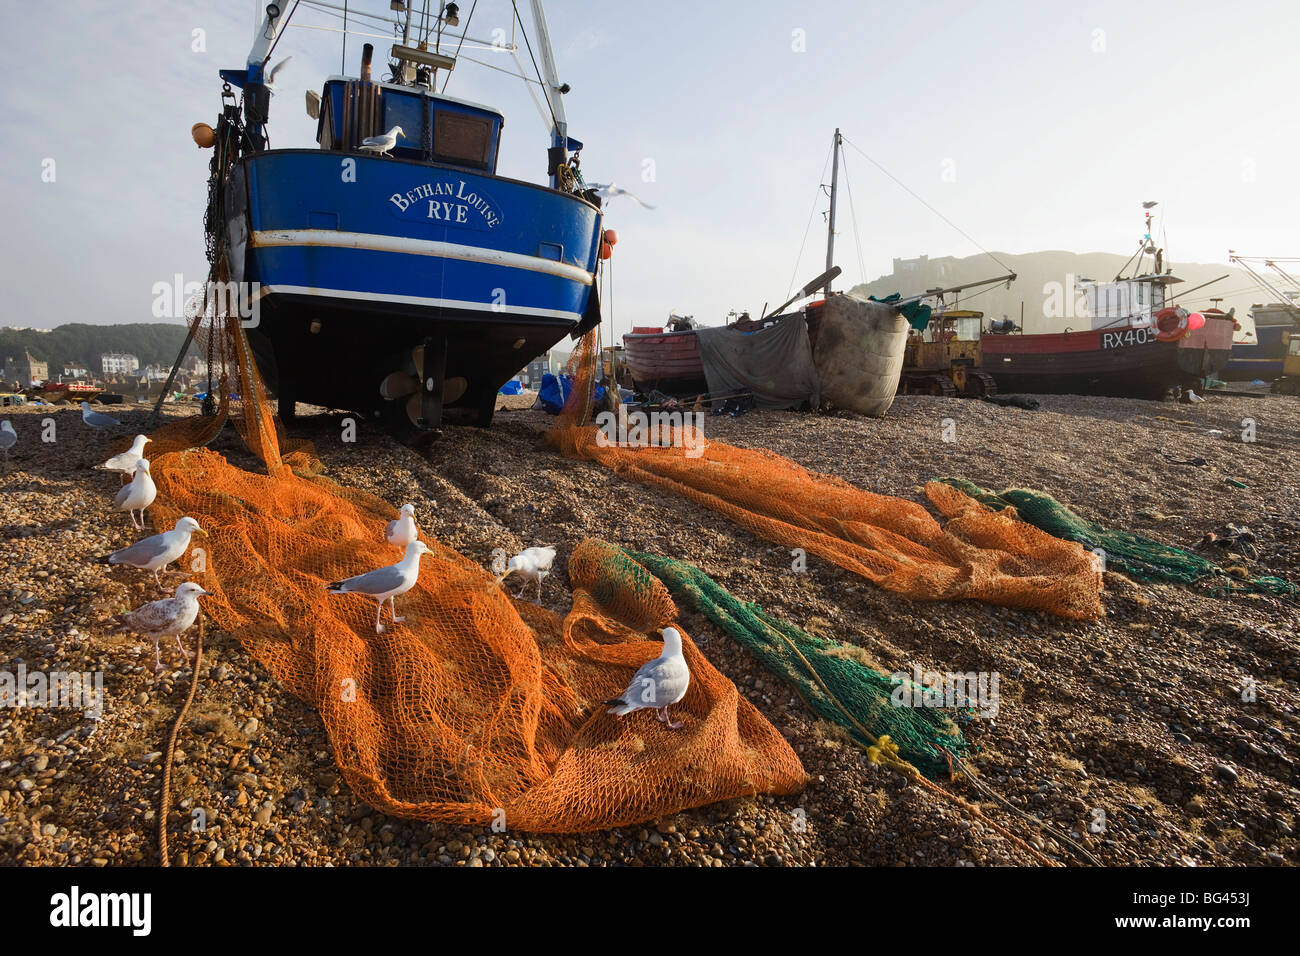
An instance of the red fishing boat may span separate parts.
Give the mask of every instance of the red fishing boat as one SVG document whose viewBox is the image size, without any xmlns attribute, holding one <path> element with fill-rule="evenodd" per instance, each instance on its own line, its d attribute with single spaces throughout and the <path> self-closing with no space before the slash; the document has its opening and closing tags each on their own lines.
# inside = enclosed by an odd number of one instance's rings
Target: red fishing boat
<svg viewBox="0 0 1300 956">
<path fill-rule="evenodd" d="M 1104 283 L 1082 278 L 1074 285 L 1075 300 L 1065 304 L 1075 318 L 1092 326 L 1088 329 L 1026 335 L 997 322 L 982 336 L 983 368 L 995 378 L 1001 391 L 1125 396 L 1159 398 L 1173 387 L 1202 388 L 1206 379 L 1222 370 L 1230 356 L 1236 324 L 1232 315 L 1216 309 L 1195 313 L 1173 306 L 1167 287 L 1182 281 L 1161 268 L 1163 253 L 1150 241 L 1151 202 L 1146 207 L 1147 232 L 1136 255 L 1140 269 L 1144 254 L 1154 255 L 1154 271 Z"/>
<path fill-rule="evenodd" d="M 707 392 L 707 383 L 694 327 L 689 325 L 673 331 L 675 325 L 680 326 L 688 317 L 671 316 L 667 328 L 638 326 L 623 337 L 627 367 L 636 388 L 642 391 L 654 389 L 670 394 L 690 394 Z"/>
<path fill-rule="evenodd" d="M 50 403 L 66 400 L 78 402 L 92 400 L 103 392 L 103 388 L 84 382 L 47 382 L 39 388 L 32 391 L 31 397 Z"/>
</svg>

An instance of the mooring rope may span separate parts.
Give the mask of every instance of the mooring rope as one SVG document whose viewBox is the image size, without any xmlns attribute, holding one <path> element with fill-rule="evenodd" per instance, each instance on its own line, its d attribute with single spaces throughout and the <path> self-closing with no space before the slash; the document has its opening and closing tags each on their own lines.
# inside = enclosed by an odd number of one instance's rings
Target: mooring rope
<svg viewBox="0 0 1300 956">
<path fill-rule="evenodd" d="M 158 838 L 160 863 L 161 867 L 170 867 L 168 848 L 167 823 L 171 801 L 171 773 L 176 743 L 183 722 L 196 694 L 199 672 L 202 661 L 203 633 L 203 619 L 200 611 L 198 626 L 198 634 L 189 692 L 172 726 L 167 744 L 164 763 L 158 815 Z"/>
</svg>

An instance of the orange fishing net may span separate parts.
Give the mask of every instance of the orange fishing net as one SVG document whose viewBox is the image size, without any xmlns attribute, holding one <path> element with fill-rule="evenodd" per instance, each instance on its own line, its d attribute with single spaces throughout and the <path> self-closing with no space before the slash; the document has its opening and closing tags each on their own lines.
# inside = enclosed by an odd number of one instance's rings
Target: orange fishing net
<svg viewBox="0 0 1300 956">
<path fill-rule="evenodd" d="M 207 550 L 204 607 L 220 628 L 232 634 L 287 690 L 318 708 L 344 779 L 358 797 L 382 812 L 410 818 L 499 826 L 513 830 L 574 832 L 629 824 L 740 795 L 794 792 L 804 785 L 804 769 L 786 741 L 684 635 L 684 651 L 692 676 L 689 692 L 673 713 L 685 729 L 670 731 L 649 712 L 612 717 L 603 702 L 622 693 L 638 666 L 660 654 L 659 628 L 676 622 L 678 612 L 664 585 L 617 549 L 596 541 L 584 541 L 569 558 L 573 609 L 565 616 L 511 598 L 483 568 L 427 537 L 418 585 L 396 601 L 405 621 L 374 633 L 375 602 L 363 595 L 328 595 L 324 583 L 397 562 L 401 554 L 383 540 L 393 505 L 325 478 L 307 447 L 286 454 L 239 327 L 227 323 L 221 346 L 239 377 L 236 403 L 228 380 L 218 416 L 177 421 L 153 433 L 152 472 L 160 493 L 151 513 L 156 527 L 167 528 L 182 515 L 194 516 L 212 537 L 194 542 Z M 240 470 L 216 452 L 194 447 L 212 438 L 229 415 L 267 466 L 267 474 Z"/>
<path fill-rule="evenodd" d="M 1079 544 L 1063 541 L 1006 513 L 995 513 L 949 485 L 933 482 L 926 485 L 927 497 L 948 520 L 943 526 L 918 502 L 863 491 L 838 478 L 807 471 L 788 459 L 765 450 L 743 449 L 706 439 L 690 420 L 661 431 L 657 443 L 641 447 L 614 444 L 611 440 L 647 440 L 629 429 L 610 435 L 589 422 L 614 423 L 593 415 L 591 399 L 598 345 L 595 332 L 588 334 L 570 360 L 573 388 L 567 405 L 546 437 L 566 455 L 597 461 L 624 477 L 680 494 L 770 540 L 792 549 L 802 548 L 897 593 L 920 600 L 968 598 L 1084 619 L 1099 618 L 1101 577 L 1094 557 Z"/>
</svg>

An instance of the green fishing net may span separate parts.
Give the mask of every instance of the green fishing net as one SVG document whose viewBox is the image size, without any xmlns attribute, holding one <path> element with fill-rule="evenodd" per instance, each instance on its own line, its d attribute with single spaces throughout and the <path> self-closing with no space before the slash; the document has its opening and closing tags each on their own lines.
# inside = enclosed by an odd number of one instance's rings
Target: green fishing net
<svg viewBox="0 0 1300 956">
<path fill-rule="evenodd" d="M 755 655 L 766 667 L 787 682 L 819 717 L 843 726 L 856 743 L 869 751 L 884 734 L 899 748 L 897 754 L 932 780 L 951 774 L 952 767 L 940 748 L 959 758 L 969 748 L 949 709 L 894 705 L 892 697 L 903 682 L 872 667 L 859 647 L 819 638 L 773 617 L 756 604 L 740 601 L 693 564 L 645 553 L 627 552 L 629 556 L 666 584 L 674 599 L 692 607 Z"/>
<path fill-rule="evenodd" d="M 1246 578 L 1232 575 L 1218 564 L 1198 554 L 1133 533 L 1109 528 L 1081 517 L 1047 493 L 1024 488 L 1009 488 L 999 492 L 992 492 L 964 479 L 947 477 L 936 479 L 955 488 L 995 510 L 1014 508 L 1021 519 L 1056 537 L 1077 542 L 1091 550 L 1101 550 L 1108 565 L 1144 580 L 1166 580 L 1190 585 L 1209 584 L 1215 593 L 1251 591 L 1281 595 L 1295 595 L 1298 587 L 1274 575 Z"/>
</svg>

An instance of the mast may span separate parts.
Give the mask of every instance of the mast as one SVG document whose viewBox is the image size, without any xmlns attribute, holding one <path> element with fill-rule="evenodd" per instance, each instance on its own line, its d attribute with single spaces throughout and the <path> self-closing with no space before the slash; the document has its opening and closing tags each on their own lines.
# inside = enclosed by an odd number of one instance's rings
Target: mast
<svg viewBox="0 0 1300 956">
<path fill-rule="evenodd" d="M 835 230 L 835 221 L 838 175 L 838 158 L 841 141 L 840 129 L 836 128 L 833 141 L 832 179 L 828 220 L 828 230 L 826 264 L 826 268 L 829 273 L 833 266 Z M 829 296 L 831 292 L 831 280 L 828 280 L 823 290 L 825 296 Z"/>
<path fill-rule="evenodd" d="M 557 173 L 559 165 L 567 162 L 567 121 L 562 100 L 561 89 L 555 64 L 553 52 L 541 0 L 531 0 L 532 13 L 538 40 L 538 48 L 545 87 L 544 92 L 554 118 L 552 130 L 551 147 L 548 157 L 548 173 L 551 188 L 558 188 L 559 182 Z"/>
</svg>

